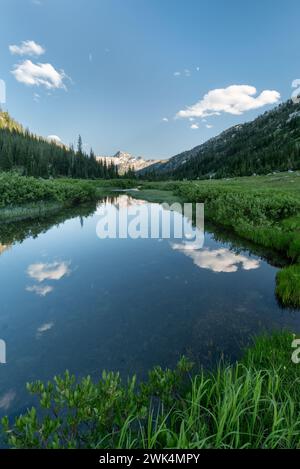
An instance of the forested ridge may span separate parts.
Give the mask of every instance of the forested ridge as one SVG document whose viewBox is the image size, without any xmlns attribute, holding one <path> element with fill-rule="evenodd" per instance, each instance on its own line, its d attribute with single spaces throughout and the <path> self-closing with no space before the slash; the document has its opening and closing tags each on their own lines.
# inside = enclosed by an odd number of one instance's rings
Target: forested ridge
<svg viewBox="0 0 300 469">
<path fill-rule="evenodd" d="M 199 146 L 175 156 L 163 164 L 157 164 L 147 168 L 147 176 L 159 179 L 194 179 L 198 178 L 202 179 L 247 176 L 255 174 L 267 174 L 268 172 L 300 169 L 300 105 L 294 103 L 290 100 L 270 111 L 266 112 L 250 122 L 232 127 Z"/>
<path fill-rule="evenodd" d="M 92 149 L 88 155 L 83 149 L 81 136 L 79 136 L 76 150 L 72 147 L 64 146 L 37 136 L 26 130 L 19 124 L 9 116 L 8 112 L 0 112 L 0 171 L 16 171 L 22 175 L 46 178 L 53 177 L 64 177 L 90 179 L 97 178 L 113 178 L 118 177 L 117 167 L 115 165 L 97 161 Z"/>
</svg>

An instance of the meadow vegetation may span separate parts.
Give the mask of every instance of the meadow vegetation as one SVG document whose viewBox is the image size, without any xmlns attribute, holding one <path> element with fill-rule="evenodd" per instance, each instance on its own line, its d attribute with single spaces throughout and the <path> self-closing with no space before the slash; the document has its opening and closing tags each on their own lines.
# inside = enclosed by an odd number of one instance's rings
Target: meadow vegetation
<svg viewBox="0 0 300 469">
<path fill-rule="evenodd" d="M 122 180 L 88 180 L 61 178 L 62 179 L 45 179 L 21 176 L 17 173 L 3 172 L 0 175 L 0 220 L 3 221 L 40 217 L 61 210 L 62 208 L 75 206 L 93 201 L 109 192 L 110 189 L 132 187 L 134 181 Z"/>
<path fill-rule="evenodd" d="M 28 391 L 39 398 L 39 406 L 29 409 L 12 423 L 7 416 L 1 421 L 9 446 L 15 448 L 144 448 L 151 449 L 174 448 L 194 449 L 211 448 L 299 448 L 300 434 L 300 403 L 299 398 L 300 368 L 291 361 L 293 336 L 287 332 L 258 338 L 239 363 L 228 366 L 222 362 L 216 370 L 210 372 L 199 370 L 191 376 L 192 364 L 183 357 L 174 370 L 157 367 L 150 372 L 147 380 L 139 383 L 135 377 L 123 382 L 118 373 L 103 373 L 101 379 L 95 383 L 88 377 L 78 380 L 67 372 L 61 377 L 55 377 L 54 381 L 46 383 L 36 382 L 28 385 Z"/>
</svg>

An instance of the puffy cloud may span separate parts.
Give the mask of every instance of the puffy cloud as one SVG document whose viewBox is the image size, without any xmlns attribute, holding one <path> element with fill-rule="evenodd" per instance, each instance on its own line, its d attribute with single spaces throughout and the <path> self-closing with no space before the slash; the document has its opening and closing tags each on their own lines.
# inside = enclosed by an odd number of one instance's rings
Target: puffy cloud
<svg viewBox="0 0 300 469">
<path fill-rule="evenodd" d="M 70 274 L 71 270 L 70 270 L 68 262 L 56 262 L 48 264 L 39 263 L 30 265 L 27 270 L 27 274 L 32 278 L 39 282 L 43 282 L 45 280 L 59 280 L 63 277 Z"/>
<path fill-rule="evenodd" d="M 175 115 L 180 118 L 201 117 L 215 115 L 219 115 L 223 112 L 235 115 L 240 115 L 247 111 L 259 108 L 269 104 L 273 104 L 279 101 L 280 97 L 279 91 L 271 90 L 264 90 L 260 95 L 256 96 L 257 91 L 255 87 L 247 85 L 232 85 L 226 88 L 210 90 L 199 102 L 180 111 Z"/>
<path fill-rule="evenodd" d="M 194 130 L 199 129 L 199 128 L 198 124 L 193 124 L 189 127 Z"/>
<path fill-rule="evenodd" d="M 24 56 L 22 55 L 33 56 L 39 56 L 45 53 L 45 49 L 34 41 L 33 40 L 30 40 L 26 41 L 22 41 L 21 45 L 10 45 L 9 48 L 11 54 Z"/>
<path fill-rule="evenodd" d="M 164 122 L 168 122 L 170 120 L 166 117 L 165 117 L 161 120 Z"/>
<path fill-rule="evenodd" d="M 16 79 L 16 80 L 29 86 L 43 86 L 48 89 L 60 89 L 58 88 L 66 89 L 64 81 L 67 77 L 63 70 L 58 71 L 49 63 L 41 63 L 35 64 L 29 60 L 25 60 L 24 62 L 15 65 L 12 73 Z"/>
<path fill-rule="evenodd" d="M 181 251 L 187 256 L 190 257 L 199 268 L 208 269 L 214 272 L 234 273 L 238 271 L 239 266 L 244 270 L 250 270 L 259 268 L 260 262 L 255 259 L 251 259 L 246 256 L 240 254 L 236 254 L 228 249 L 222 248 L 213 250 L 207 249 L 202 250 L 192 243 L 187 243 L 185 244 L 174 244 L 173 249 Z"/>
<path fill-rule="evenodd" d="M 206 124 L 206 128 L 209 129 L 213 128 L 213 125 L 209 124 Z"/>
</svg>

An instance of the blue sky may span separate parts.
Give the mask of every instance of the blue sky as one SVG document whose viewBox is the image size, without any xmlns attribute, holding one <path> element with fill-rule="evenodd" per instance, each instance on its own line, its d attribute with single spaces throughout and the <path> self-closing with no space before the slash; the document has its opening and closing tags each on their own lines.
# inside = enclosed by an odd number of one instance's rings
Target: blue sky
<svg viewBox="0 0 300 469">
<path fill-rule="evenodd" d="M 57 135 L 67 144 L 75 142 L 80 132 L 87 149 L 91 146 L 97 154 L 110 155 L 119 149 L 150 158 L 165 158 L 199 144 L 228 127 L 251 119 L 292 95 L 291 82 L 300 77 L 300 43 L 299 30 L 300 2 L 296 0 L 253 0 L 249 2 L 228 0 L 0 0 L 1 11 L 0 44 L 0 79 L 5 80 L 7 88 L 7 108 L 14 117 L 34 132 L 43 136 Z"/>
</svg>

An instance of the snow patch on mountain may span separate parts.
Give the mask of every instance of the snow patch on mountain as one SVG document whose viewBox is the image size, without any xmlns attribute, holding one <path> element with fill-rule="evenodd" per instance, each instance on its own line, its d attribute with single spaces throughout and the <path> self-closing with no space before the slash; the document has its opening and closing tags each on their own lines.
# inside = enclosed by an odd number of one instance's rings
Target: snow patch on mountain
<svg viewBox="0 0 300 469">
<path fill-rule="evenodd" d="M 157 160 L 145 160 L 140 156 L 136 157 L 129 153 L 122 151 L 118 151 L 115 155 L 111 156 L 96 156 L 97 161 L 106 162 L 107 165 L 113 164 L 112 163 L 118 167 L 119 174 L 121 175 L 129 171 L 129 170 L 138 171 L 147 167 L 159 161 Z"/>
</svg>

